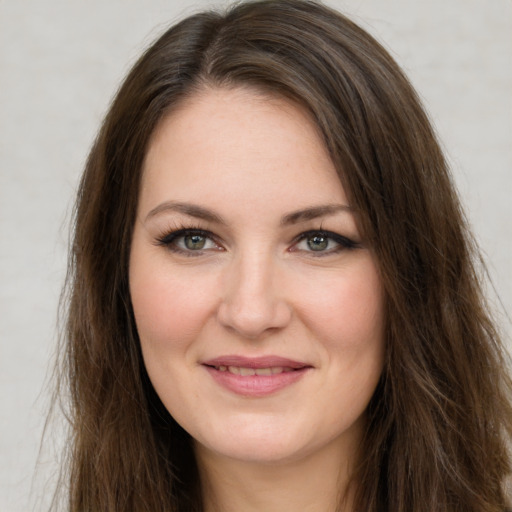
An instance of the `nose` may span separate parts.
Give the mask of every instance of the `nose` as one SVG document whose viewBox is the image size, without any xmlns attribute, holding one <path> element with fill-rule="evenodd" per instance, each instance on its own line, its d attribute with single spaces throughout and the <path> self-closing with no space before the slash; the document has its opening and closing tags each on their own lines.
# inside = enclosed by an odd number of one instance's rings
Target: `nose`
<svg viewBox="0 0 512 512">
<path fill-rule="evenodd" d="M 279 271 L 278 264 L 269 257 L 262 255 L 254 255 L 250 257 L 238 257 L 226 271 L 221 293 L 222 295 L 218 310 L 218 320 L 226 328 L 247 339 L 256 339 L 270 332 L 274 332 L 287 326 L 292 316 L 292 310 L 291 306 L 284 296 L 283 281 Z"/>
</svg>

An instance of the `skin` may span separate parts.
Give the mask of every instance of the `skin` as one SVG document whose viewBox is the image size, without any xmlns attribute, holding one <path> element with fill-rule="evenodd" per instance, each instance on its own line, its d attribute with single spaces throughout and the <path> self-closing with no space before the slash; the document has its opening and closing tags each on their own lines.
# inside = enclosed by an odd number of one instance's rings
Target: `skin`
<svg viewBox="0 0 512 512">
<path fill-rule="evenodd" d="M 291 510 L 332 511 L 350 476 L 365 423 L 364 413 L 381 374 L 384 356 L 382 287 L 373 255 L 357 226 L 357 213 L 352 208 L 316 128 L 307 114 L 293 103 L 245 89 L 207 89 L 194 95 L 162 121 L 152 138 L 145 162 L 130 261 L 130 291 L 145 364 L 154 387 L 169 412 L 193 437 L 208 510 Z M 274 355 L 308 364 L 308 369 L 297 381 L 265 396 L 245 396 L 222 387 L 202 363 L 227 354 L 249 357 Z M 317 230 L 326 230 L 349 239 L 354 243 L 348 247 L 324 235 Z M 186 232 L 172 238 L 168 233 L 183 229 L 202 229 L 208 235 Z M 191 206 L 209 210 L 210 218 Z M 306 237 L 300 235 L 317 229 Z"/>
</svg>

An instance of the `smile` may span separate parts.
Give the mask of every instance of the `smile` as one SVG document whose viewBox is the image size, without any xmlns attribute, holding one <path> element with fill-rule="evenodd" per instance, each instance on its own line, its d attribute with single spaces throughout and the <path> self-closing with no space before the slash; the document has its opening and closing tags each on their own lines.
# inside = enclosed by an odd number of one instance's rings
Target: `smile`
<svg viewBox="0 0 512 512">
<path fill-rule="evenodd" d="M 295 371 L 292 367 L 284 367 L 280 366 L 263 368 L 255 368 L 232 366 L 226 366 L 222 365 L 220 366 L 216 366 L 215 369 L 222 372 L 229 372 L 236 375 L 247 376 L 257 375 L 262 376 L 266 376 L 278 374 Z"/>
<path fill-rule="evenodd" d="M 259 398 L 274 394 L 293 385 L 304 377 L 314 367 L 305 363 L 276 356 L 267 356 L 255 358 L 250 358 L 239 356 L 224 356 L 206 361 L 202 365 L 208 372 L 212 378 L 221 388 L 237 395 Z"/>
</svg>

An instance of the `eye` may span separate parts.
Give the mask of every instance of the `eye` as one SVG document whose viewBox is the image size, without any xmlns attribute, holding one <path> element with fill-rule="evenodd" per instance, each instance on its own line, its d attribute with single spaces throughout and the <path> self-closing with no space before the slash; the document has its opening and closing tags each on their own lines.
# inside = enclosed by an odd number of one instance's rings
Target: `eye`
<svg viewBox="0 0 512 512">
<path fill-rule="evenodd" d="M 206 231 L 198 229 L 179 229 L 159 238 L 157 243 L 164 246 L 174 252 L 190 255 L 194 253 L 198 255 L 206 251 L 219 251 L 223 249 L 214 239 L 212 234 Z"/>
<path fill-rule="evenodd" d="M 319 230 L 317 231 L 309 231 L 301 234 L 297 239 L 291 250 L 314 253 L 320 255 L 336 253 L 343 250 L 353 249 L 358 246 L 358 244 L 344 236 L 328 231 Z"/>
<path fill-rule="evenodd" d="M 199 250 L 204 249 L 207 244 L 209 240 L 208 238 L 201 234 L 192 233 L 194 234 L 189 234 L 182 236 L 179 240 L 187 250 Z"/>
</svg>

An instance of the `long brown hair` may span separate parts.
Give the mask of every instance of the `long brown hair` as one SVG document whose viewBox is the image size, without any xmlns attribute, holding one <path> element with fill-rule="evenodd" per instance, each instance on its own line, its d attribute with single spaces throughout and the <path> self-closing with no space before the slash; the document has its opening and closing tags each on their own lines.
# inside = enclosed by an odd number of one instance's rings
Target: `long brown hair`
<svg viewBox="0 0 512 512">
<path fill-rule="evenodd" d="M 143 365 L 131 304 L 128 283 L 129 253 L 143 163 L 149 140 L 160 120 L 188 96 L 205 87 L 249 87 L 291 99 L 306 108 L 318 126 L 352 204 L 360 211 L 362 227 L 375 253 L 385 289 L 387 314 L 385 369 L 368 409 L 368 424 L 354 481 L 357 490 L 355 510 L 362 512 L 501 512 L 506 502 L 502 483 L 510 470 L 507 442 L 512 431 L 511 385 L 500 340 L 487 313 L 477 269 L 478 258 L 435 135 L 413 89 L 389 54 L 369 35 L 344 16 L 316 2 L 297 0 L 265 0 L 238 4 L 224 13 L 206 12 L 192 16 L 170 28 L 139 59 L 118 91 L 88 158 L 78 194 L 66 297 L 67 327 L 62 353 L 60 386 L 70 392 L 69 415 L 71 427 L 67 474 L 69 511 L 164 512 L 201 511 L 202 505 L 194 458 L 187 434 L 175 423 L 154 392 Z"/>
</svg>

